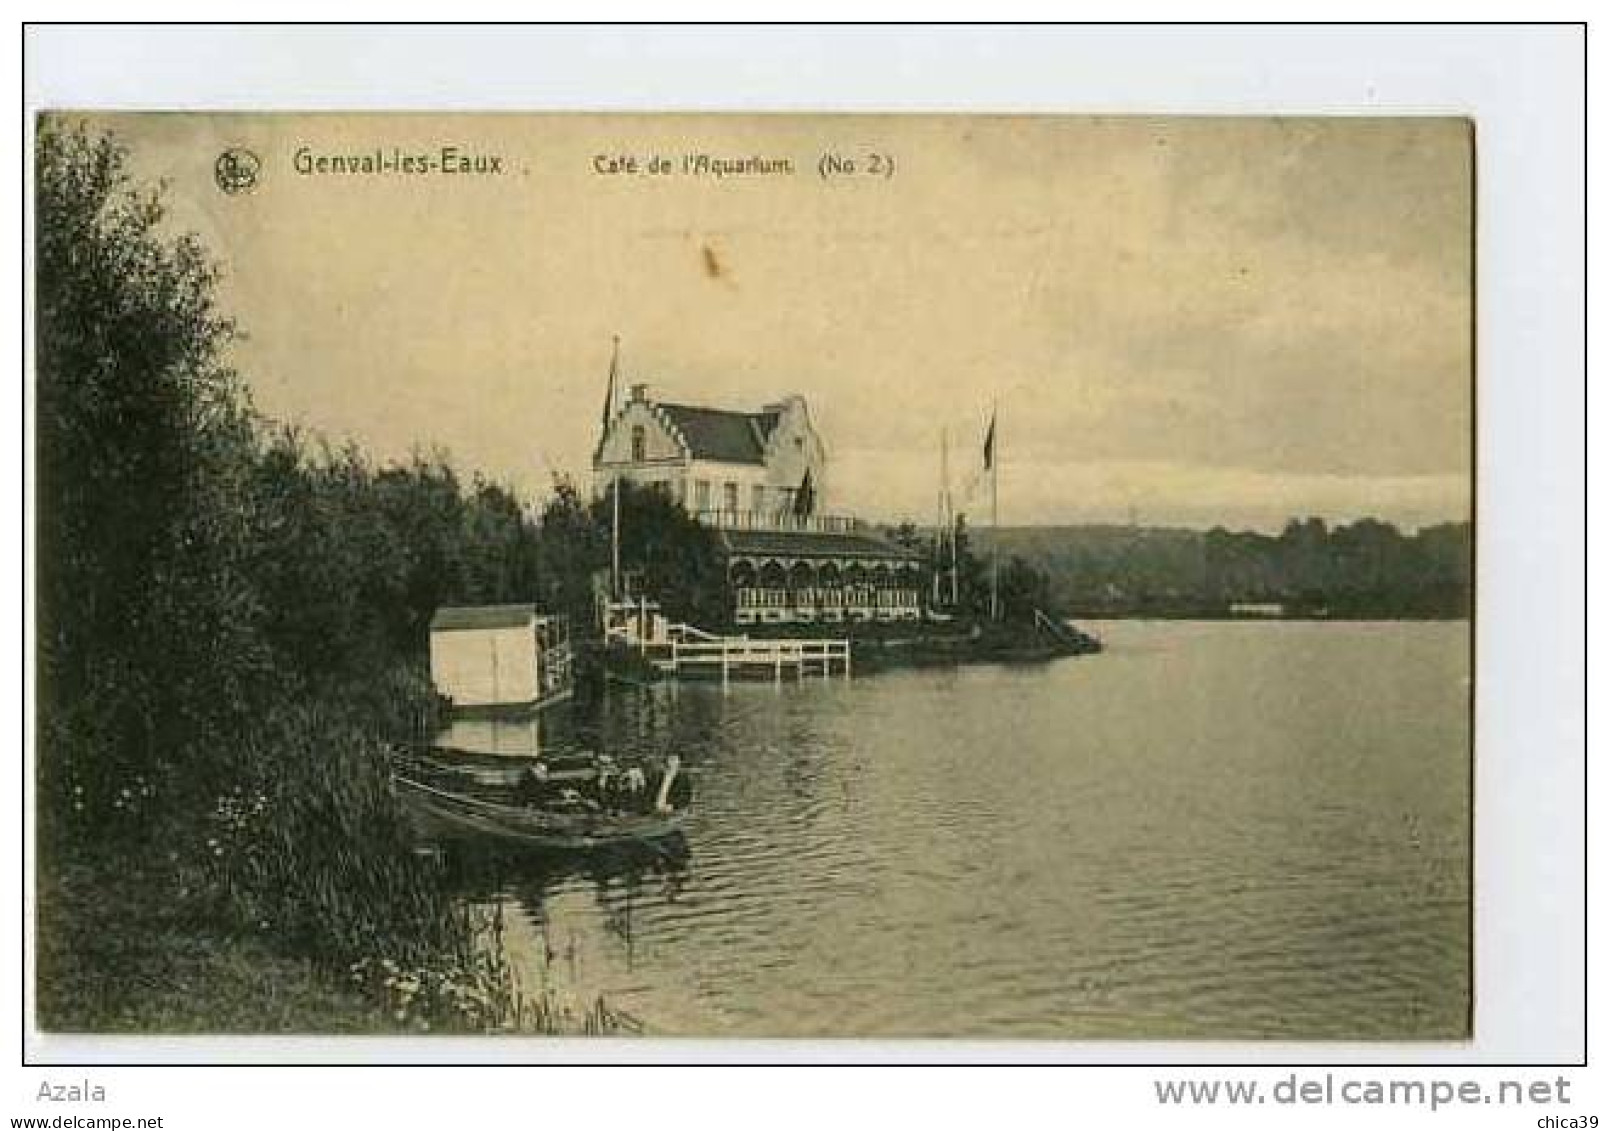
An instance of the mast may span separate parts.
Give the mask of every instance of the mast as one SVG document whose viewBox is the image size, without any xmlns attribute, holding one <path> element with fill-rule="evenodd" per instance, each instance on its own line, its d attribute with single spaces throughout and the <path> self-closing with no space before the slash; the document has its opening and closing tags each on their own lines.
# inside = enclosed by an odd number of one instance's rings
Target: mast
<svg viewBox="0 0 1609 1131">
<path fill-rule="evenodd" d="M 944 462 L 944 514 L 945 536 L 948 542 L 949 571 L 949 606 L 953 612 L 959 605 L 958 513 L 955 507 L 954 496 L 949 474 L 948 431 L 947 426 L 942 433 Z"/>
<path fill-rule="evenodd" d="M 611 598 L 617 601 L 620 597 L 620 488 L 621 470 L 617 468 L 612 478 L 611 572 Z M 607 413 L 612 418 L 615 405 L 619 360 L 620 340 L 618 334 L 613 336 L 613 349 L 609 373 Z"/>
<path fill-rule="evenodd" d="M 954 501 L 949 508 L 949 607 L 954 608 L 961 603 L 961 545 L 957 544 L 960 538 Z"/>
<path fill-rule="evenodd" d="M 1000 617 L 999 584 L 999 516 L 997 430 L 998 409 L 996 404 L 991 411 L 991 418 L 985 446 L 985 461 L 990 474 L 991 502 L 991 524 L 993 529 L 991 563 L 991 619 L 998 621 Z"/>
<path fill-rule="evenodd" d="M 949 483 L 947 427 L 941 427 L 940 464 L 941 471 L 937 521 L 935 533 L 935 548 L 932 591 L 932 605 L 938 606 L 941 599 L 941 576 L 944 571 L 945 539 L 951 536 L 949 528 Z"/>
</svg>

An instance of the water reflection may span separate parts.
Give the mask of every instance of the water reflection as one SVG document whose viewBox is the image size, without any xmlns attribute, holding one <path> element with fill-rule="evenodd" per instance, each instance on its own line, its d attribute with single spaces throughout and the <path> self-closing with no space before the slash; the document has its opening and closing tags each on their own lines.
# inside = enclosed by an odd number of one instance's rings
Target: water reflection
<svg viewBox="0 0 1609 1131">
<path fill-rule="evenodd" d="M 638 953 L 637 907 L 675 905 L 690 873 L 691 853 L 686 838 L 679 833 L 660 842 L 618 846 L 587 852 L 501 853 L 456 843 L 443 849 L 444 874 L 462 898 L 471 905 L 497 913 L 498 939 L 515 969 L 520 990 L 532 1000 L 544 1000 L 551 1009 L 577 1018 L 585 1014 L 601 999 L 608 1003 L 617 1020 L 636 1030 L 643 1027 L 632 1010 L 650 987 L 632 984 Z"/>
<path fill-rule="evenodd" d="M 469 754 L 513 758 L 533 758 L 544 754 L 542 738 L 544 716 L 541 712 L 525 715 L 452 719 L 434 738 L 435 745 Z"/>
</svg>

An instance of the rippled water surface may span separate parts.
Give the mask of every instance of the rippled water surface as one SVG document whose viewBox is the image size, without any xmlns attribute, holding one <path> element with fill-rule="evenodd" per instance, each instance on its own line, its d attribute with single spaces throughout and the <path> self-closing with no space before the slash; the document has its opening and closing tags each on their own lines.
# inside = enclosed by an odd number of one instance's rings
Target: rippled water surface
<svg viewBox="0 0 1609 1131">
<path fill-rule="evenodd" d="M 698 791 L 685 864 L 609 861 L 563 867 L 503 866 L 496 881 L 509 909 L 514 956 L 607 997 L 657 1033 L 776 1035 L 1411 1038 L 1464 1035 L 1469 1011 L 1469 796 L 1467 624 L 1125 623 L 1093 625 L 1109 646 L 1106 655 L 1042 665 L 885 672 L 858 678 L 614 691 L 600 710 L 566 707 L 542 721 L 542 746 L 595 745 L 657 756 L 676 751 L 694 768 Z"/>
</svg>

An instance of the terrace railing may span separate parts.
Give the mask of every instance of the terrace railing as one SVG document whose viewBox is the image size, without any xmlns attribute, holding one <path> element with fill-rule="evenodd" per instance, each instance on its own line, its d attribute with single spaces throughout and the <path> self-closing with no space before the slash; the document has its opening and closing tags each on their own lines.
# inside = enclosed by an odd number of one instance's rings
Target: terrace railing
<svg viewBox="0 0 1609 1131">
<path fill-rule="evenodd" d="M 787 511 L 717 510 L 698 510 L 694 515 L 701 523 L 718 529 L 737 530 L 831 533 L 852 533 L 866 529 L 862 521 L 851 516 L 839 515 L 797 515 Z"/>
</svg>

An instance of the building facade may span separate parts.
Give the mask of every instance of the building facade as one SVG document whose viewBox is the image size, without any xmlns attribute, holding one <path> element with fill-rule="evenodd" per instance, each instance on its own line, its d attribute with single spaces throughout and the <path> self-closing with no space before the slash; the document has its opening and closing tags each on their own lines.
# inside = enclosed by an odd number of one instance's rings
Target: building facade
<svg viewBox="0 0 1609 1131">
<path fill-rule="evenodd" d="M 721 529 L 718 535 L 725 551 L 728 580 L 734 603 L 733 619 L 736 624 L 818 624 L 913 621 L 922 619 L 923 568 L 921 555 L 862 530 L 849 527 L 842 529 Z"/>
<path fill-rule="evenodd" d="M 656 486 L 666 491 L 694 515 L 714 522 L 724 515 L 785 515 L 819 510 L 825 491 L 826 453 L 801 396 L 791 396 L 752 413 L 652 400 L 645 385 L 637 384 L 611 415 L 594 454 L 594 471 L 599 490 L 607 489 L 617 476 L 641 486 Z"/>
<path fill-rule="evenodd" d="M 603 492 L 617 480 L 662 489 L 697 518 L 717 530 L 732 596 L 731 621 L 738 625 L 913 621 L 922 617 L 922 554 L 888 541 L 856 518 L 828 513 L 830 479 L 825 447 L 812 422 L 804 398 L 794 395 L 751 413 L 655 400 L 644 385 L 633 385 L 626 400 L 609 412 L 594 455 L 595 484 Z"/>
</svg>

